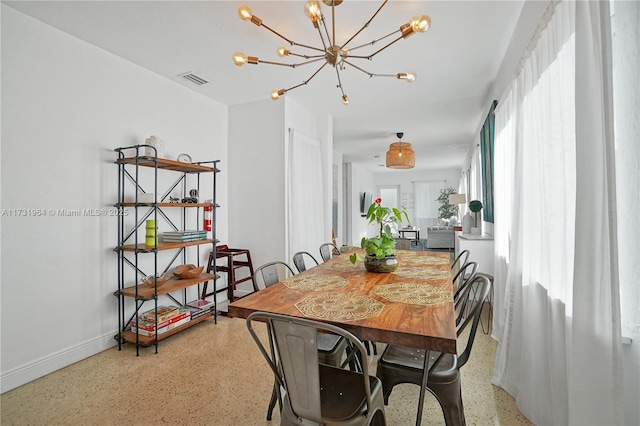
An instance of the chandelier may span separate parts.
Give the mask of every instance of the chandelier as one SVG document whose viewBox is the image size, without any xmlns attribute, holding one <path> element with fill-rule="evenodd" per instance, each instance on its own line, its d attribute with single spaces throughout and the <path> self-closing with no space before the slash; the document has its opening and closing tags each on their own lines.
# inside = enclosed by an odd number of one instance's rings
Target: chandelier
<svg viewBox="0 0 640 426">
<path fill-rule="evenodd" d="M 330 36 L 320 4 L 317 0 L 308 0 L 305 6 L 305 12 L 318 32 L 323 47 L 311 46 L 299 43 L 284 36 L 263 23 L 261 19 L 254 15 L 247 6 L 239 7 L 238 14 L 242 19 L 263 27 L 287 42 L 292 47 L 303 49 L 305 53 L 296 53 L 284 47 L 278 47 L 277 52 L 280 57 L 291 56 L 303 58 L 304 62 L 286 63 L 262 60 L 253 56 L 247 56 L 241 52 L 233 53 L 234 65 L 241 66 L 247 63 L 255 65 L 259 63 L 284 66 L 293 68 L 317 62 L 322 62 L 321 66 L 307 79 L 301 83 L 285 89 L 273 90 L 271 94 L 271 99 L 276 100 L 289 91 L 307 84 L 327 65 L 331 65 L 335 70 L 337 78 L 337 86 L 341 92 L 343 105 L 349 105 L 349 100 L 342 85 L 340 72 L 349 66 L 366 74 L 370 77 L 393 77 L 410 83 L 416 80 L 416 74 L 412 72 L 402 72 L 394 74 L 380 74 L 372 73 L 355 64 L 351 60 L 360 59 L 371 60 L 376 55 L 401 39 L 407 38 L 416 33 L 428 30 L 431 24 L 430 18 L 426 15 L 417 16 L 390 33 L 367 43 L 351 47 L 350 43 L 367 27 L 386 4 L 389 0 L 385 0 L 368 21 L 352 36 L 345 43 L 340 43 L 336 40 L 335 17 L 335 7 L 341 4 L 343 0 L 322 0 L 326 5 L 331 7 L 332 21 L 331 26 L 332 32 Z M 399 35 L 371 54 L 355 55 L 352 53 L 361 48 L 373 45 L 394 35 Z"/>
<path fill-rule="evenodd" d="M 399 142 L 391 143 L 389 149 L 386 154 L 386 167 L 394 169 L 409 169 L 415 167 L 415 152 L 413 151 L 411 143 L 402 142 L 403 133 L 400 132 L 396 134 L 399 140 Z"/>
</svg>

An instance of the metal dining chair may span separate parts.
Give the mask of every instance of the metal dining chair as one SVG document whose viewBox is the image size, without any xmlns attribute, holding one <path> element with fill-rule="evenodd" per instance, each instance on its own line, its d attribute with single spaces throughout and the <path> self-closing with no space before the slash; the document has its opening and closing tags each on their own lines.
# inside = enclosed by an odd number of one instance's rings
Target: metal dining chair
<svg viewBox="0 0 640 426">
<path fill-rule="evenodd" d="M 324 364 L 343 367 L 353 359 L 350 355 L 352 351 L 347 341 L 340 336 L 333 334 L 324 333 L 317 338 L 318 344 L 317 358 L 319 362 Z M 254 277 L 255 291 L 259 291 L 258 283 L 262 283 L 265 289 L 285 279 L 295 275 L 294 271 L 286 262 L 278 261 L 274 261 L 265 264 L 255 269 Z M 267 413 L 267 420 L 271 420 L 273 410 L 277 401 L 279 400 L 276 387 L 274 385 L 274 389 Z M 346 359 L 343 360 L 343 354 L 346 354 Z M 355 364 L 351 363 L 354 369 Z"/>
<path fill-rule="evenodd" d="M 492 284 L 489 278 L 483 274 L 478 274 L 473 280 L 464 286 L 454 305 L 458 314 L 456 318 L 456 334 L 458 338 L 458 345 L 465 348 L 459 355 L 429 351 L 427 390 L 435 396 L 441 406 L 446 425 L 465 425 L 465 420 L 461 389 L 460 370 L 466 363 L 470 356 L 479 322 L 483 304 L 487 298 Z M 396 345 L 389 345 L 382 354 L 378 362 L 376 376 L 382 380 L 384 401 L 387 405 L 394 386 L 403 383 L 410 383 L 422 386 L 424 370 L 425 351 L 418 349 Z M 471 327 L 468 333 L 464 333 L 467 327 Z M 418 404 L 424 404 L 421 399 Z"/>
<path fill-rule="evenodd" d="M 277 283 L 278 282 L 295 275 L 295 273 L 291 267 L 285 262 L 279 261 L 274 261 L 262 265 L 255 269 L 253 278 L 254 288 L 255 292 L 260 290 L 260 283 L 265 288 Z"/>
<path fill-rule="evenodd" d="M 386 425 L 381 382 L 374 376 L 370 376 L 368 370 L 368 361 L 363 344 L 356 336 L 339 327 L 311 320 L 263 312 L 254 312 L 247 317 L 247 328 L 274 374 L 277 388 L 284 388 L 284 395 L 281 407 L 281 424 L 290 426 L 327 424 L 336 425 Z M 334 334 L 347 341 L 360 353 L 363 359 L 362 372 L 353 371 L 318 363 L 317 358 L 317 337 L 328 333 Z M 269 352 L 253 327 L 253 321 L 266 322 L 269 332 Z"/>
<path fill-rule="evenodd" d="M 300 252 L 296 252 L 293 256 L 293 262 L 298 272 L 302 272 L 306 270 L 305 257 L 309 257 L 317 266 L 319 264 L 317 260 L 309 253 L 305 251 L 298 251 Z"/>
<path fill-rule="evenodd" d="M 341 254 L 340 253 L 340 252 L 336 245 L 332 243 L 325 243 L 321 245 L 319 249 L 322 260 L 325 262 L 329 260 L 333 257 Z"/>
<path fill-rule="evenodd" d="M 458 269 L 454 276 L 452 280 L 454 291 L 454 302 L 463 290 L 466 284 L 474 279 L 477 273 L 477 262 L 467 262 Z"/>
<path fill-rule="evenodd" d="M 467 263 L 469 258 L 470 254 L 469 250 L 462 250 L 454 260 L 452 263 L 451 268 L 452 271 L 456 271 L 454 270 Z"/>
</svg>

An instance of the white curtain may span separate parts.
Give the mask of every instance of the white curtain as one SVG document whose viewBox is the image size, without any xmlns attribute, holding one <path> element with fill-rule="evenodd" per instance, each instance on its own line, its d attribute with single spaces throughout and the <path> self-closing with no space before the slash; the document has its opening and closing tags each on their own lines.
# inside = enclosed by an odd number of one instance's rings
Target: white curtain
<svg viewBox="0 0 640 426">
<path fill-rule="evenodd" d="M 469 175 L 468 202 L 474 200 L 482 200 L 482 176 L 481 159 L 480 148 L 477 144 L 472 155 L 470 166 Z"/>
<path fill-rule="evenodd" d="M 307 251 L 315 254 L 321 244 L 326 242 L 324 234 L 324 211 L 320 142 L 290 128 L 289 134 L 287 170 L 286 176 L 287 180 L 287 259 L 291 259 L 294 253 L 298 251 Z"/>
<path fill-rule="evenodd" d="M 608 52 L 608 2 L 561 2 L 550 6 L 531 52 L 521 65 L 521 70 L 496 109 L 495 172 L 495 278 L 494 335 L 499 341 L 492 381 L 515 397 L 518 408 L 535 424 L 621 424 L 622 365 L 615 243 L 615 195 L 611 155 L 612 143 L 609 60 L 603 52 Z"/>
<path fill-rule="evenodd" d="M 416 221 L 416 226 L 426 231 L 426 228 L 430 226 L 437 220 L 439 215 L 438 212 L 439 203 L 437 200 L 441 189 L 445 187 L 446 181 L 422 181 L 420 182 L 414 182 L 415 211 Z"/>
<path fill-rule="evenodd" d="M 458 194 L 465 194 L 466 198 L 466 203 L 458 206 L 458 216 L 461 222 L 462 216 L 463 218 L 467 211 L 468 202 L 472 200 L 469 199 L 467 184 L 467 173 L 463 172 L 459 181 L 458 188 Z"/>
</svg>

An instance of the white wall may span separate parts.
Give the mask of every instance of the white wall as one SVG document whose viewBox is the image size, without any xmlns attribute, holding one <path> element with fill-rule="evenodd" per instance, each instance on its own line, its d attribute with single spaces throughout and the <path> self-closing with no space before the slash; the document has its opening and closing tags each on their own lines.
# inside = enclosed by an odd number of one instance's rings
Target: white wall
<svg viewBox="0 0 640 426">
<path fill-rule="evenodd" d="M 229 177 L 230 181 L 229 212 L 230 246 L 250 249 L 254 266 L 277 260 L 291 262 L 286 253 L 285 226 L 285 184 L 286 144 L 289 128 L 293 128 L 321 142 L 323 157 L 323 168 L 324 198 L 327 208 L 325 214 L 327 241 L 331 238 L 330 220 L 332 145 L 332 117 L 315 115 L 285 96 L 277 102 L 268 99 L 229 107 Z"/>
<path fill-rule="evenodd" d="M 227 136 L 227 108 L 177 84 L 2 5 L 2 53 L 1 207 L 4 213 L 17 209 L 39 209 L 50 213 L 45 216 L 13 216 L 10 212 L 1 216 L 1 272 L 2 392 L 10 389 L 113 346 L 118 325 L 117 300 L 112 294 L 117 288 L 116 273 L 116 217 L 58 217 L 50 215 L 51 209 L 109 209 L 116 200 L 117 180 L 114 148 L 143 142 L 152 133 L 165 140 L 169 158 L 184 152 L 191 154 L 195 161 L 221 159 L 223 172 L 218 175 L 218 203 L 227 206 L 226 144 Z M 227 212 L 223 209 L 218 215 L 219 237 L 227 238 Z"/>
<path fill-rule="evenodd" d="M 286 139 L 284 102 L 275 102 L 269 99 L 229 107 L 229 157 L 228 172 L 230 185 L 228 210 L 229 216 L 229 241 L 221 240 L 231 247 L 250 250 L 254 267 L 273 260 L 284 260 L 285 244 L 285 143 Z"/>
</svg>

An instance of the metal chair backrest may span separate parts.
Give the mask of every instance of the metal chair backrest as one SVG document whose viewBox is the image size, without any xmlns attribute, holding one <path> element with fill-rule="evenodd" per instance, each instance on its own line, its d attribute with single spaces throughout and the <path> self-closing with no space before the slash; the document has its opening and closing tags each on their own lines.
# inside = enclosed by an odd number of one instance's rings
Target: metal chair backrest
<svg viewBox="0 0 640 426">
<path fill-rule="evenodd" d="M 278 261 L 274 261 L 265 264 L 255 269 L 253 280 L 254 284 L 254 291 L 260 291 L 259 282 L 261 281 L 265 288 L 294 275 L 295 275 L 293 270 L 286 262 Z"/>
<path fill-rule="evenodd" d="M 332 243 L 325 243 L 321 245 L 319 249 L 322 260 L 325 262 L 329 260 L 335 255 L 339 255 L 339 251 L 337 247 Z"/>
<path fill-rule="evenodd" d="M 288 407 L 283 408 L 284 415 L 290 411 L 296 416 L 298 424 L 324 424 L 323 413 L 327 415 L 336 408 L 331 404 L 321 405 L 321 381 L 329 379 L 320 377 L 323 373 L 337 377 L 358 374 L 362 377 L 362 386 L 364 391 L 352 387 L 355 382 L 350 381 L 349 388 L 330 390 L 345 400 L 353 398 L 356 403 L 354 412 L 342 420 L 346 424 L 353 424 L 353 417 L 373 418 L 377 411 L 383 411 L 383 407 L 374 407 L 372 403 L 370 378 L 368 371 L 368 364 L 365 347 L 357 337 L 343 329 L 336 326 L 306 319 L 262 312 L 254 312 L 247 317 L 247 327 L 265 359 L 272 370 L 279 385 L 285 389 L 285 403 Z M 334 367 L 318 364 L 317 334 L 328 332 L 344 337 L 363 356 L 362 372 L 358 373 Z M 266 322 L 269 331 L 271 354 L 269 354 L 262 340 L 253 327 L 253 321 Z M 358 408 L 363 401 L 366 405 L 364 412 Z M 332 380 L 332 388 L 341 381 Z M 363 395 L 364 401 L 358 399 Z M 329 417 L 336 418 L 335 414 Z M 331 424 L 342 424 L 338 422 Z"/>
<path fill-rule="evenodd" d="M 461 266 L 466 264 L 470 255 L 470 254 L 469 250 L 462 250 L 454 260 L 452 263 L 451 268 L 452 271 L 455 271 L 455 269 Z"/>
<path fill-rule="evenodd" d="M 454 302 L 458 298 L 461 292 L 463 291 L 465 284 L 471 281 L 475 278 L 477 271 L 477 263 L 472 261 L 463 264 L 455 274 L 452 280 L 455 289 L 454 296 Z"/>
<path fill-rule="evenodd" d="M 490 278 L 486 274 L 478 273 L 473 280 L 466 284 L 458 298 L 454 303 L 455 310 L 462 314 L 456 325 L 456 333 L 460 342 L 460 337 L 468 326 L 472 326 L 467 336 L 466 344 L 462 353 L 458 355 L 458 368 L 461 368 L 468 360 L 472 349 L 482 310 L 483 304 L 487 299 L 491 289 L 492 283 Z"/>
<path fill-rule="evenodd" d="M 299 251 L 293 255 L 293 261 L 294 265 L 298 271 L 298 272 L 302 272 L 306 270 L 306 266 L 305 261 L 304 259 L 305 255 L 311 258 L 315 264 L 315 266 L 319 264 L 317 260 L 309 253 L 305 251 Z"/>
</svg>

